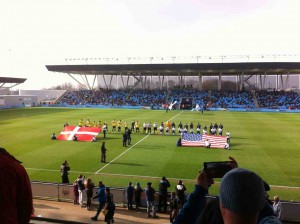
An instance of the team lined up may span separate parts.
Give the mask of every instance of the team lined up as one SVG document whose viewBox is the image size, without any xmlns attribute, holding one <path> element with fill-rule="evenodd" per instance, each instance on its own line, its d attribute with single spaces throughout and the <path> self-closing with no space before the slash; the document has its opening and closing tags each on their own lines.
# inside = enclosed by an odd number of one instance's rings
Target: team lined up
<svg viewBox="0 0 300 224">
<path fill-rule="evenodd" d="M 160 124 L 156 122 L 153 123 L 151 122 L 140 124 L 139 121 L 134 121 L 130 124 L 126 121 L 122 122 L 121 120 L 116 121 L 115 119 L 109 123 L 112 125 L 111 132 L 114 133 L 122 133 L 122 127 L 124 127 L 124 133 L 129 129 L 131 130 L 131 133 L 141 134 L 159 134 L 174 135 L 184 133 L 190 133 L 218 135 L 223 136 L 223 131 L 224 127 L 222 123 L 218 124 L 215 122 L 214 124 L 210 124 L 209 129 L 205 124 L 201 132 L 201 125 L 198 121 L 195 127 L 195 131 L 193 122 L 183 124 L 181 122 L 177 125 L 177 129 L 175 122 L 169 122 L 171 121 L 164 122 L 160 122 Z M 102 123 L 101 121 L 95 122 L 97 121 L 91 122 L 88 118 L 85 125 L 83 119 L 79 120 L 79 127 L 97 127 L 101 128 L 104 132 L 108 133 L 108 123 L 106 122 Z M 227 131 L 226 136 L 230 135 L 229 131 Z"/>
</svg>

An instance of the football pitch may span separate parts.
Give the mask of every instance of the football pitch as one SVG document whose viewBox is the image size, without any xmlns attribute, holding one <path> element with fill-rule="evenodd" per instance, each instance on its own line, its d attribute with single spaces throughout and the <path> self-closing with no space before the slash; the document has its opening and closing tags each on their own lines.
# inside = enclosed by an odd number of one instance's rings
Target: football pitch
<svg viewBox="0 0 300 224">
<path fill-rule="evenodd" d="M 126 187 L 129 181 L 135 183 L 139 181 L 144 188 L 147 182 L 152 181 L 154 189 L 158 190 L 158 183 L 162 176 L 166 176 L 171 182 L 170 192 L 174 189 L 178 179 L 182 179 L 187 188 L 187 192 L 193 192 L 194 180 L 205 161 L 225 161 L 230 155 L 236 159 L 240 167 L 252 170 L 261 176 L 265 181 L 271 185 L 270 198 L 277 194 L 282 200 L 293 201 L 300 201 L 300 143 L 299 136 L 300 114 L 294 113 L 269 113 L 253 112 L 205 111 L 203 115 L 197 112 L 174 110 L 167 113 L 163 110 L 104 109 L 96 109 L 88 108 L 82 109 L 60 108 L 28 108 L 18 109 L 0 110 L 0 147 L 4 147 L 13 155 L 22 162 L 32 181 L 61 182 L 60 166 L 64 160 L 68 160 L 71 170 L 69 177 L 71 183 L 81 174 L 92 178 L 95 183 L 102 179 L 106 186 L 117 187 Z M 230 150 L 216 149 L 209 149 L 197 147 L 175 147 L 179 136 L 132 134 L 132 145 L 122 148 L 122 134 L 112 134 L 110 122 L 114 119 L 126 121 L 130 124 L 134 121 L 139 121 L 141 132 L 142 123 L 174 121 L 177 127 L 180 120 L 183 124 L 193 122 L 195 128 L 198 121 L 202 126 L 215 122 L 224 124 L 223 134 L 230 130 L 231 138 Z M 81 118 L 85 120 L 108 122 L 108 134 L 105 140 L 107 149 L 107 163 L 100 163 L 100 148 L 103 140 L 103 133 L 99 134 L 96 142 L 51 141 L 50 137 L 53 132 L 58 136 L 62 129 L 65 122 L 76 127 Z M 215 179 L 215 185 L 208 191 L 213 195 L 218 195 L 219 179 Z"/>
</svg>

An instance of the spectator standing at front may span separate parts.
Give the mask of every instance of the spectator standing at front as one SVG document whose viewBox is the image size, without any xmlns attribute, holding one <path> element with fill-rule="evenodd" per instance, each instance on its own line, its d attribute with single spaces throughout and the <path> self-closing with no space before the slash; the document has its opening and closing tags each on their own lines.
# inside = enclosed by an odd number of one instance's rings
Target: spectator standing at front
<svg viewBox="0 0 300 224">
<path fill-rule="evenodd" d="M 62 183 L 69 183 L 69 179 L 68 177 L 70 169 L 70 167 L 66 159 L 62 165 L 61 164 L 61 169 Z"/>
<path fill-rule="evenodd" d="M 135 188 L 134 186 L 134 191 L 135 199 L 136 209 L 138 210 L 141 205 L 141 195 L 143 190 L 142 189 L 140 185 L 141 184 L 137 182 Z"/>
<path fill-rule="evenodd" d="M 175 192 L 173 192 L 171 193 L 170 204 L 170 222 L 171 224 L 177 215 L 179 211 L 178 197 L 177 197 Z"/>
<path fill-rule="evenodd" d="M 101 148 L 101 162 L 106 163 L 106 154 L 107 150 L 105 146 L 105 142 L 103 142 Z"/>
<path fill-rule="evenodd" d="M 129 182 L 128 186 L 126 188 L 126 192 L 127 204 L 127 208 L 128 210 L 132 210 L 133 208 L 132 204 L 133 200 L 134 191 L 134 187 L 132 186 L 132 182 Z"/>
<path fill-rule="evenodd" d="M 282 208 L 280 200 L 278 196 L 276 194 L 274 197 L 273 210 L 276 216 L 281 220 L 282 220 Z"/>
<path fill-rule="evenodd" d="M 161 212 L 161 207 L 165 208 L 164 209 L 164 212 L 168 211 L 167 210 L 167 204 L 168 190 L 169 186 L 170 188 L 170 184 L 169 181 L 165 178 L 167 177 L 162 177 L 161 181 L 159 183 L 159 199 L 158 208 L 158 212 Z"/>
<path fill-rule="evenodd" d="M 78 188 L 79 196 L 79 203 L 81 206 L 82 208 L 83 206 L 83 193 L 85 190 L 84 180 L 86 179 L 84 177 L 81 173 L 77 179 Z"/>
<path fill-rule="evenodd" d="M 178 183 L 175 188 L 175 191 L 178 198 L 178 205 L 179 209 L 182 208 L 185 202 L 185 194 L 186 188 L 181 179 L 180 181 L 179 179 Z"/>
<path fill-rule="evenodd" d="M 157 218 L 156 214 L 155 201 L 155 191 L 153 187 L 151 186 L 152 184 L 153 183 L 149 182 L 148 181 L 147 186 L 145 189 L 147 205 L 147 210 L 148 218 L 153 217 L 153 218 Z M 152 214 L 154 215 L 151 215 L 151 206 L 152 208 Z"/>
<path fill-rule="evenodd" d="M 106 195 L 105 204 L 104 211 L 105 209 L 105 222 L 108 224 L 114 223 L 114 218 L 113 220 L 115 209 L 115 205 L 113 201 L 113 196 L 110 192 L 110 188 L 107 187 L 105 190 Z"/>
<path fill-rule="evenodd" d="M 93 199 L 97 198 L 99 203 L 96 214 L 94 214 L 96 215 L 90 218 L 95 221 L 97 220 L 99 215 L 101 211 L 104 207 L 105 206 L 106 198 L 105 185 L 101 182 L 103 181 L 99 181 L 98 186 L 98 190 L 97 195 L 93 197 Z"/>
<path fill-rule="evenodd" d="M 1 176 L 0 185 L 0 222 L 4 224 L 9 223 L 16 223 L 25 224 L 30 222 L 31 215 L 33 211 L 33 206 L 31 185 L 30 180 L 26 171 L 24 167 L 20 164 L 21 162 L 16 159 L 11 155 L 3 148 L 0 147 L 0 178 Z"/>
<path fill-rule="evenodd" d="M 87 180 L 86 184 L 85 188 L 86 187 L 87 203 L 87 207 L 86 205 L 87 210 L 90 210 L 91 208 L 91 200 L 93 196 L 94 183 L 93 182 L 90 176 Z"/>
<path fill-rule="evenodd" d="M 73 189 L 74 197 L 73 204 L 79 204 L 79 196 L 78 187 L 77 178 L 73 183 Z"/>
</svg>

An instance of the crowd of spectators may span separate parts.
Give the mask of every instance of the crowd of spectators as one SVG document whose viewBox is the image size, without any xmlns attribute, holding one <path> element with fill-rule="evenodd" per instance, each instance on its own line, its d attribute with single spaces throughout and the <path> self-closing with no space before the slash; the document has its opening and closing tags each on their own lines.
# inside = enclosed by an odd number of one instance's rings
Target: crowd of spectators
<svg viewBox="0 0 300 224">
<path fill-rule="evenodd" d="M 166 102 L 166 90 L 136 90 L 132 91 L 128 90 L 109 90 L 102 89 L 98 90 L 81 90 L 69 92 L 57 103 L 63 104 L 74 105 L 85 105 L 89 104 L 96 105 L 123 106 L 121 105 L 140 106 L 160 106 L 164 102 Z"/>
<path fill-rule="evenodd" d="M 281 109 L 300 109 L 300 96 L 299 94 L 295 92 L 281 91 L 267 91 L 264 90 L 260 91 L 256 91 L 256 97 L 258 101 L 260 108 Z"/>
<path fill-rule="evenodd" d="M 287 109 L 300 109 L 300 98 L 299 94 L 295 92 L 279 91 L 256 91 L 255 95 L 249 91 L 203 91 L 192 89 L 174 89 L 169 91 L 167 90 L 143 90 L 139 89 L 131 91 L 132 90 L 116 90 L 101 89 L 97 90 L 80 90 L 69 92 L 57 103 L 59 104 L 76 105 L 93 105 L 116 106 L 146 106 L 154 108 L 160 107 L 164 104 L 176 101 L 180 103 L 182 97 L 194 98 L 193 105 L 197 104 L 204 107 L 223 108 L 256 108 L 255 102 L 255 98 L 257 99 L 257 103 L 260 108 Z"/>
</svg>

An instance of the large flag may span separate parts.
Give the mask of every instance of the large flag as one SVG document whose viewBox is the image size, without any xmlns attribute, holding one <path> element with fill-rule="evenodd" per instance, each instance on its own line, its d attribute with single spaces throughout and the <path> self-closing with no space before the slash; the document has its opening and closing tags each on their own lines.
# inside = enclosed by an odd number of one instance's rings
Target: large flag
<svg viewBox="0 0 300 224">
<path fill-rule="evenodd" d="M 61 133 L 60 134 L 57 139 L 60 140 L 73 140 L 74 135 L 76 135 L 79 142 L 80 141 L 92 141 L 93 136 L 97 136 L 101 130 L 101 128 L 97 127 L 88 127 L 70 126 L 65 126 Z"/>
<path fill-rule="evenodd" d="M 182 146 L 192 146 L 205 147 L 205 141 L 206 139 L 210 142 L 211 146 L 211 148 L 223 148 L 224 150 L 224 147 L 227 141 L 226 137 L 222 136 L 211 135 L 203 134 L 204 135 L 199 134 L 183 133 L 182 136 L 182 141 L 181 139 Z"/>
</svg>

